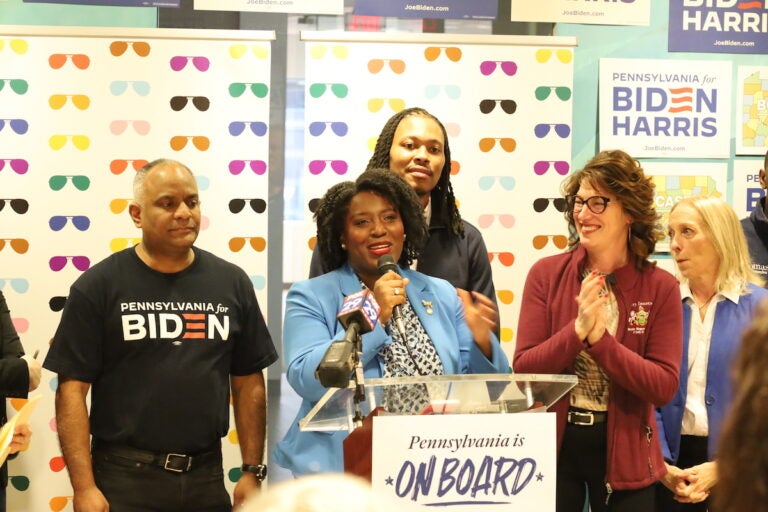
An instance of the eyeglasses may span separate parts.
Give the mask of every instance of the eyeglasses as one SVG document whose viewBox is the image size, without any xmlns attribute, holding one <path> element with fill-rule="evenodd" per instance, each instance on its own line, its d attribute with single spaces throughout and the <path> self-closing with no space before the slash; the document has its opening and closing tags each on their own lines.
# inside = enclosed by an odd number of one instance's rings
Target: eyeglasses
<svg viewBox="0 0 768 512">
<path fill-rule="evenodd" d="M 175 56 L 170 59 L 170 66 L 173 71 L 180 71 L 184 69 L 191 60 L 194 67 L 199 71 L 204 72 L 208 70 L 210 65 L 210 62 L 208 58 L 203 56 Z"/>
<path fill-rule="evenodd" d="M 516 180 L 511 176 L 481 176 L 478 180 L 478 185 L 481 190 L 489 190 L 494 184 L 498 180 L 500 185 L 506 190 L 510 191 L 514 189 L 516 184 Z"/>
<path fill-rule="evenodd" d="M 90 99 L 88 96 L 81 94 L 68 95 L 64 94 L 54 94 L 49 97 L 49 104 L 52 109 L 58 110 L 64 107 L 68 99 L 71 99 L 74 106 L 80 110 L 87 110 L 90 104 Z"/>
<path fill-rule="evenodd" d="M 478 217 L 478 225 L 482 228 L 488 228 L 494 223 L 494 219 L 498 218 L 499 223 L 505 228 L 512 228 L 515 224 L 515 217 L 510 214 L 483 214 Z"/>
<path fill-rule="evenodd" d="M 118 214 L 123 212 L 127 207 L 131 200 L 127 198 L 115 198 L 110 201 L 110 209 L 113 213 Z"/>
<path fill-rule="evenodd" d="M 512 61 L 491 61 L 489 60 L 481 62 L 480 67 L 480 72 L 485 76 L 491 75 L 498 67 L 508 76 L 513 76 L 516 74 L 518 67 L 516 63 Z"/>
<path fill-rule="evenodd" d="M 451 85 L 453 84 L 445 85 L 430 84 L 425 86 L 424 94 L 426 98 L 431 99 L 435 98 L 439 95 L 441 90 L 444 90 L 445 94 L 450 99 L 458 99 L 461 95 L 461 88 L 457 85 Z"/>
<path fill-rule="evenodd" d="M 234 252 L 238 252 L 244 248 L 246 241 L 250 243 L 251 247 L 258 252 L 264 251 L 266 247 L 266 240 L 262 237 L 232 237 L 229 242 L 229 246 L 230 250 Z"/>
<path fill-rule="evenodd" d="M 81 134 L 57 134 L 49 137 L 49 146 L 54 150 L 61 150 L 67 143 L 71 139 L 73 145 L 79 150 L 87 150 L 90 145 L 90 138 Z"/>
<path fill-rule="evenodd" d="M 328 50 L 328 46 L 322 45 L 315 45 L 310 47 L 309 51 L 310 57 L 314 59 L 318 59 L 322 58 L 326 55 Z M 332 54 L 337 58 L 340 59 L 346 59 L 349 52 L 348 47 L 341 45 L 334 45 L 330 46 Z"/>
<path fill-rule="evenodd" d="M 71 220 L 74 227 L 80 231 L 86 231 L 90 226 L 91 220 L 86 216 L 81 215 L 69 216 L 55 215 L 50 218 L 49 223 L 49 227 L 54 231 L 59 231 L 64 228 L 69 220 Z"/>
<path fill-rule="evenodd" d="M 113 174 L 117 175 L 121 174 L 128 168 L 129 164 L 133 167 L 135 171 L 138 171 L 148 164 L 148 161 L 143 159 L 115 159 L 110 162 L 110 170 Z"/>
<path fill-rule="evenodd" d="M 248 47 L 247 45 L 243 44 L 232 44 L 229 48 L 229 53 L 232 58 L 238 59 L 244 56 Z M 253 45 L 249 47 L 254 56 L 260 59 L 266 59 L 269 53 L 269 49 L 267 46 Z"/>
<path fill-rule="evenodd" d="M 534 163 L 533 169 L 536 175 L 542 175 L 546 173 L 549 169 L 551 163 L 557 173 L 561 175 L 566 175 L 570 169 L 570 164 L 566 161 L 538 161 Z"/>
<path fill-rule="evenodd" d="M 60 311 L 64 308 L 67 298 L 66 296 L 54 296 L 49 299 L 49 307 L 52 311 L 56 312 Z"/>
<path fill-rule="evenodd" d="M 110 123 L 110 132 L 115 135 L 120 135 L 126 130 L 129 125 L 133 126 L 136 133 L 143 136 L 148 134 L 151 128 L 149 121 L 143 120 L 115 120 Z"/>
<path fill-rule="evenodd" d="M 0 239 L 0 252 L 5 248 L 6 242 L 9 242 L 10 247 L 18 254 L 23 254 L 27 252 L 29 247 L 29 241 L 25 239 L 21 238 L 12 238 L 8 239 Z"/>
<path fill-rule="evenodd" d="M 537 100 L 542 101 L 546 100 L 551 94 L 554 91 L 557 97 L 563 101 L 566 101 L 570 99 L 572 93 L 570 87 L 560 86 L 540 86 L 535 89 L 535 96 Z"/>
<path fill-rule="evenodd" d="M 134 246 L 141 242 L 141 238 L 127 238 L 119 237 L 111 240 L 109 245 L 110 249 L 113 253 L 118 252 L 125 249 L 130 246 Z"/>
<path fill-rule="evenodd" d="M 29 288 L 29 283 L 27 279 L 23 278 L 0 278 L 0 290 L 4 288 L 7 283 L 10 283 L 12 289 L 18 293 L 22 294 L 27 292 Z"/>
<path fill-rule="evenodd" d="M 554 205 L 555 209 L 561 212 L 565 212 L 567 204 L 565 198 L 558 197 L 550 198 L 542 197 L 534 199 L 533 203 L 533 207 L 536 212 L 542 212 L 547 209 L 550 203 Z"/>
<path fill-rule="evenodd" d="M 514 299 L 514 294 L 511 290 L 505 289 L 500 290 L 496 290 L 497 296 L 500 302 L 504 304 L 511 304 Z"/>
<path fill-rule="evenodd" d="M 340 160 L 313 160 L 309 162 L 308 168 L 311 174 L 316 175 L 322 173 L 326 168 L 329 163 L 331 168 L 337 175 L 344 175 L 348 170 L 348 165 L 346 161 Z"/>
<path fill-rule="evenodd" d="M 170 139 L 170 146 L 174 151 L 179 151 L 185 147 L 190 139 L 195 147 L 196 148 L 201 151 L 206 151 L 210 146 L 210 141 L 208 137 L 204 136 L 182 135 L 175 136 Z"/>
<path fill-rule="evenodd" d="M 84 70 L 88 68 L 90 64 L 90 58 L 84 54 L 66 54 L 56 53 L 49 56 L 49 64 L 52 69 L 59 69 L 63 67 L 70 58 L 72 62 L 78 69 Z"/>
<path fill-rule="evenodd" d="M 53 512 L 61 512 L 67 505 L 70 500 L 73 500 L 73 496 L 55 496 L 49 500 L 49 505 L 52 511 Z"/>
<path fill-rule="evenodd" d="M 404 73 L 406 66 L 405 61 L 398 59 L 371 59 L 368 63 L 368 69 L 370 73 L 375 74 L 379 73 L 383 69 L 386 63 L 388 64 L 391 70 L 396 74 L 400 74 Z"/>
<path fill-rule="evenodd" d="M 566 236 L 562 235 L 558 235 L 538 235 L 534 236 L 532 240 L 532 244 L 535 249 L 540 250 L 544 248 L 547 244 L 550 238 L 556 247 L 560 249 L 564 249 L 568 245 L 568 240 Z"/>
<path fill-rule="evenodd" d="M 207 111 L 210 105 L 210 101 L 207 97 L 201 96 L 173 96 L 169 102 L 171 109 L 175 111 L 180 111 L 184 109 L 190 101 L 195 108 L 200 111 Z"/>
<path fill-rule="evenodd" d="M 265 200 L 258 198 L 248 199 L 244 199 L 236 198 L 229 201 L 229 208 L 230 212 L 235 213 L 240 213 L 244 208 L 246 203 L 250 204 L 253 211 L 260 214 L 266 210 L 267 204 Z"/>
<path fill-rule="evenodd" d="M 234 175 L 239 175 L 245 168 L 247 164 L 255 174 L 262 175 L 266 172 L 267 168 L 267 163 L 263 160 L 232 160 L 229 164 L 229 172 Z"/>
<path fill-rule="evenodd" d="M 549 49 L 543 48 L 538 50 L 535 54 L 536 60 L 540 63 L 544 63 L 550 60 L 553 54 L 553 49 Z M 565 64 L 569 63 L 572 59 L 573 55 L 571 50 L 565 49 L 559 49 L 554 52 L 560 62 Z"/>
<path fill-rule="evenodd" d="M 4 89 L 5 84 L 8 83 L 12 91 L 19 95 L 25 94 L 28 90 L 28 81 L 21 79 L 0 79 L 0 92 Z"/>
<path fill-rule="evenodd" d="M 20 55 L 26 53 L 28 49 L 28 44 L 26 40 L 20 39 L 8 39 L 9 45 L 12 51 Z M 4 49 L 6 40 L 0 40 L 0 51 Z"/>
<path fill-rule="evenodd" d="M 405 100 L 400 98 L 372 98 L 368 100 L 367 108 L 371 112 L 376 112 L 380 111 L 383 107 L 386 102 L 392 111 L 396 113 L 401 111 L 401 110 L 405 109 Z"/>
<path fill-rule="evenodd" d="M 253 134 L 257 136 L 264 136 L 267 132 L 267 124 L 260 121 L 234 121 L 229 124 L 229 133 L 233 136 L 240 136 L 245 130 L 246 126 L 249 126 Z"/>
<path fill-rule="evenodd" d="M 77 270 L 84 271 L 90 267 L 90 261 L 88 256 L 52 256 L 49 261 L 49 266 L 52 270 L 57 272 L 62 270 L 70 259 Z"/>
<path fill-rule="evenodd" d="M 29 126 L 27 121 L 23 119 L 0 119 L 0 132 L 4 129 L 7 121 L 12 131 L 13 131 L 17 134 L 25 134 L 28 130 Z"/>
<path fill-rule="evenodd" d="M 537 138 L 544 138 L 550 132 L 553 127 L 555 132 L 559 137 L 564 138 L 568 137 L 571 131 L 570 126 L 566 124 L 552 124 L 543 123 L 535 125 L 534 132 Z"/>
<path fill-rule="evenodd" d="M 149 82 L 145 81 L 133 81 L 117 80 L 111 82 L 109 87 L 112 95 L 117 96 L 124 94 L 127 90 L 130 84 L 136 94 L 143 97 L 149 95 L 151 88 Z"/>
<path fill-rule="evenodd" d="M 314 98 L 319 98 L 323 96 L 327 90 L 330 90 L 335 97 L 340 98 L 345 98 L 348 94 L 349 90 L 348 86 L 342 83 L 312 83 L 309 88 L 309 95 Z"/>
<path fill-rule="evenodd" d="M 54 175 L 49 178 L 48 182 L 50 189 L 56 191 L 60 190 L 71 180 L 74 187 L 81 191 L 86 191 L 89 187 L 91 182 L 89 177 L 84 175 Z"/>
<path fill-rule="evenodd" d="M 151 50 L 151 46 L 148 42 L 140 41 L 114 41 L 109 45 L 110 53 L 114 56 L 120 56 L 124 54 L 130 46 L 136 54 L 141 57 L 144 57 L 148 56 Z"/>
<path fill-rule="evenodd" d="M 248 87 L 254 95 L 259 98 L 264 98 L 268 95 L 269 89 L 268 85 L 265 83 L 256 83 L 234 82 L 229 85 L 228 90 L 231 97 L 241 97 Z"/>
<path fill-rule="evenodd" d="M 513 152 L 516 148 L 516 140 L 512 138 L 481 138 L 478 144 L 479 148 L 483 152 L 489 152 L 495 145 L 498 140 L 500 147 L 506 152 Z"/>
<path fill-rule="evenodd" d="M 29 164 L 27 160 L 23 159 L 0 159 L 0 172 L 5 168 L 6 161 L 12 170 L 16 173 L 21 175 L 26 173 L 29 169 Z"/>
<path fill-rule="evenodd" d="M 608 204 L 611 200 L 610 198 L 603 196 L 593 196 L 583 199 L 575 195 L 571 195 L 566 198 L 569 208 L 573 213 L 574 215 L 581 212 L 585 204 L 590 211 L 595 214 L 600 214 L 604 212 Z"/>
<path fill-rule="evenodd" d="M 462 54 L 462 50 L 457 47 L 447 47 L 429 46 L 424 51 L 424 56 L 427 61 L 435 61 L 439 57 L 443 50 L 445 51 L 445 54 L 448 59 L 454 62 L 461 60 Z"/>
<path fill-rule="evenodd" d="M 513 253 L 509 252 L 488 252 L 489 261 L 493 263 L 494 257 L 498 257 L 498 261 L 504 266 L 508 267 L 514 264 L 515 258 Z"/>
<path fill-rule="evenodd" d="M 488 114 L 493 111 L 498 104 L 505 113 L 510 114 L 514 114 L 517 108 L 517 104 L 514 100 L 508 99 L 482 99 L 479 104 L 479 110 L 484 114 Z"/>
<path fill-rule="evenodd" d="M 9 202 L 11 207 L 13 211 L 19 214 L 24 214 L 28 211 L 29 207 L 29 203 L 26 199 L 18 198 L 9 199 L 5 198 L 6 199 L 0 199 L 0 212 L 4 209 L 6 202 Z"/>
<path fill-rule="evenodd" d="M 329 125 L 333 133 L 340 137 L 342 137 L 346 135 L 348 131 L 348 126 L 346 122 L 317 121 L 309 124 L 309 133 L 313 136 L 319 136 L 324 133 Z"/>
</svg>

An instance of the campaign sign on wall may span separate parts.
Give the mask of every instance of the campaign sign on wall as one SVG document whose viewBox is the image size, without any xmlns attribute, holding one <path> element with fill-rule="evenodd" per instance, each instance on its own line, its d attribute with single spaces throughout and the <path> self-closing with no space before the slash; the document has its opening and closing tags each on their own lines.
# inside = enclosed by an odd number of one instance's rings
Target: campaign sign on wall
<svg viewBox="0 0 768 512">
<path fill-rule="evenodd" d="M 373 418 L 372 485 L 377 491 L 426 507 L 450 508 L 464 512 L 526 510 L 555 511 L 556 457 L 556 426 L 554 413 L 518 413 L 514 414 L 469 414 L 414 416 L 378 416 Z"/>
<path fill-rule="evenodd" d="M 234 11 L 251 12 L 264 12 L 310 14 L 344 15 L 344 0 L 194 0 L 194 10 Z"/>
<path fill-rule="evenodd" d="M 730 203 L 740 218 L 747 217 L 754 208 L 759 207 L 759 201 L 765 194 L 765 190 L 761 187 L 759 179 L 759 172 L 763 165 L 763 159 L 738 159 L 733 161 L 733 180 L 732 199 Z"/>
<path fill-rule="evenodd" d="M 520 21 L 595 24 L 618 25 L 649 25 L 650 19 L 651 0 L 623 0 L 619 2 L 596 2 L 592 0 L 539 0 L 535 1 L 511 1 L 511 21 Z"/>
<path fill-rule="evenodd" d="M 121 6 L 134 7 L 179 7 L 181 0 L 23 0 L 24 3 L 40 3 L 61 4 L 84 5 Z"/>
<path fill-rule="evenodd" d="M 384 3 L 380 0 L 356 0 L 353 14 L 360 15 L 411 18 L 454 19 L 496 19 L 498 12 L 498 0 L 474 0 L 470 2 L 463 0 L 421 0 L 417 2 L 410 0 L 388 0 Z"/>
<path fill-rule="evenodd" d="M 702 195 L 714 197 L 721 197 L 727 201 L 727 163 L 699 163 L 695 164 L 687 163 L 643 162 L 642 165 L 646 174 L 652 177 L 656 187 L 654 197 L 656 211 L 660 214 L 662 225 L 666 233 L 670 210 L 679 200 L 688 197 Z M 664 252 L 669 250 L 669 241 L 666 237 L 656 244 L 656 251 Z"/>
<path fill-rule="evenodd" d="M 731 97 L 731 61 L 703 61 L 628 59 L 600 59 L 600 150 L 621 148 L 636 157 L 723 158 L 730 157 Z"/>
<path fill-rule="evenodd" d="M 768 51 L 768 3 L 761 1 L 737 0 L 669 0 L 668 48 L 670 52 L 686 52 L 764 54 Z"/>
<path fill-rule="evenodd" d="M 768 147 L 768 66 L 739 66 L 737 70 L 737 87 L 736 96 L 738 103 L 736 126 L 737 130 L 736 143 L 736 154 L 743 154 L 764 155 Z"/>
</svg>

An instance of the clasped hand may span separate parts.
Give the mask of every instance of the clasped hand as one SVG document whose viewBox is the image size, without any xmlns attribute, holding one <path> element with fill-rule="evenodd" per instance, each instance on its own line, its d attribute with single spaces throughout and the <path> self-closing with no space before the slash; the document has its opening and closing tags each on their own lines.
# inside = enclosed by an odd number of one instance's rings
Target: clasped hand
<svg viewBox="0 0 768 512">
<path fill-rule="evenodd" d="M 578 305 L 578 312 L 575 324 L 576 335 L 582 340 L 586 340 L 591 347 L 602 338 L 606 327 L 606 314 L 605 305 L 608 299 L 608 295 L 605 283 L 605 275 L 592 271 L 582 280 L 580 291 L 575 300 Z"/>
</svg>

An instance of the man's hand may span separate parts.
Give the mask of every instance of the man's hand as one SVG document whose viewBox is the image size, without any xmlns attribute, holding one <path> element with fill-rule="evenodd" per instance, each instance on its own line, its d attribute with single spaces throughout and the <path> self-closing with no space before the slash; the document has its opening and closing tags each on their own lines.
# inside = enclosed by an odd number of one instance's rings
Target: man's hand
<svg viewBox="0 0 768 512">
<path fill-rule="evenodd" d="M 35 358 L 27 354 L 20 358 L 27 362 L 29 374 L 29 391 L 33 391 L 39 386 L 41 379 L 41 372 L 42 368 L 40 362 Z"/>
<path fill-rule="evenodd" d="M 261 483 L 252 472 L 244 472 L 234 488 L 233 512 L 236 512 L 243 502 L 253 494 L 261 489 Z"/>
<path fill-rule="evenodd" d="M 74 492 L 73 504 L 75 512 L 109 512 L 110 508 L 106 499 L 100 490 L 95 486 Z"/>
</svg>

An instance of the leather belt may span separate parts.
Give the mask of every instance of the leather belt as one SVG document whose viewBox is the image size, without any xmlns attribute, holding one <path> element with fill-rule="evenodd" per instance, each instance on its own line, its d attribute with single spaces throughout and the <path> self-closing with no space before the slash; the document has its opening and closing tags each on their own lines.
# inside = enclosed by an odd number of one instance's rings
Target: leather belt
<svg viewBox="0 0 768 512">
<path fill-rule="evenodd" d="M 603 411 L 592 411 L 572 408 L 568 410 L 567 417 L 567 422 L 574 425 L 583 426 L 591 426 L 597 423 L 601 423 L 607 421 L 607 412 Z"/>
<path fill-rule="evenodd" d="M 129 446 L 101 441 L 92 440 L 92 452 L 112 455 L 136 462 L 158 466 L 167 471 L 179 473 L 188 472 L 196 468 L 222 459 L 220 445 L 211 450 L 192 455 L 176 453 L 159 453 L 137 449 Z"/>
</svg>

